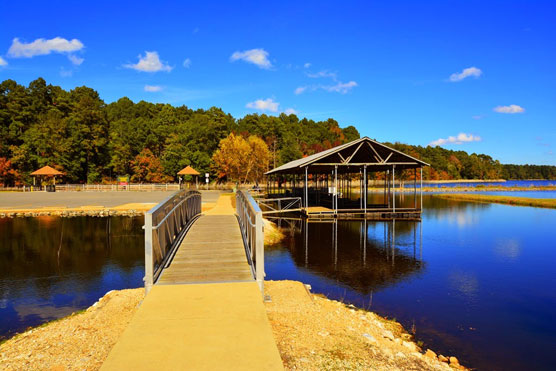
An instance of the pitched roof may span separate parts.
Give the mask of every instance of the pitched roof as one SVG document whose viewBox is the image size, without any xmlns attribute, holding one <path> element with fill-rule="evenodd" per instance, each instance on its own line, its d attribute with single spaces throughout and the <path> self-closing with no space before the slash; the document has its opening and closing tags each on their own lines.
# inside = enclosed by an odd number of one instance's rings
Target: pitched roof
<svg viewBox="0 0 556 371">
<path fill-rule="evenodd" d="M 180 175 L 197 175 L 201 174 L 190 166 L 188 166 L 178 172 L 177 174 Z"/>
<path fill-rule="evenodd" d="M 53 176 L 57 175 L 61 175 L 65 174 L 49 166 L 45 166 L 31 173 L 31 175 L 48 175 Z"/>
<path fill-rule="evenodd" d="M 268 172 L 265 174 L 284 173 L 300 173 L 304 167 L 310 167 L 312 172 L 327 172 L 336 165 L 344 169 L 338 169 L 344 172 L 350 168 L 359 168 L 365 165 L 372 166 L 371 171 L 383 170 L 391 168 L 394 165 L 401 168 L 415 168 L 430 165 L 425 162 L 408 155 L 371 139 L 366 136 L 348 143 L 287 163 Z"/>
</svg>

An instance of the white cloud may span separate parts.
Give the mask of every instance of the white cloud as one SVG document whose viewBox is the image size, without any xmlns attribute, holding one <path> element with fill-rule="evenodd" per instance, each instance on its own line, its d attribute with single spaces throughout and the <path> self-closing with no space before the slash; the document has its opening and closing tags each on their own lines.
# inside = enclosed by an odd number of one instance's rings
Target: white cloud
<svg viewBox="0 0 556 371">
<path fill-rule="evenodd" d="M 304 64 L 304 68 L 308 68 L 311 67 L 311 63 L 308 62 Z"/>
<path fill-rule="evenodd" d="M 64 53 L 68 53 L 80 50 L 84 47 L 83 43 L 77 39 L 68 40 L 60 37 L 56 37 L 48 40 L 41 38 L 29 43 L 20 42 L 18 38 L 14 38 L 8 52 L 8 56 L 16 58 L 21 57 L 27 57 L 27 58 L 39 55 L 47 55 L 53 52 Z"/>
<path fill-rule="evenodd" d="M 325 70 L 314 73 L 307 73 L 307 76 L 311 78 L 325 78 L 329 77 L 333 79 L 334 80 L 336 80 L 337 75 L 336 73 Z"/>
<path fill-rule="evenodd" d="M 3 67 L 8 65 L 7 61 L 1 57 L 0 58 L 0 67 Z"/>
<path fill-rule="evenodd" d="M 482 71 L 478 68 L 474 67 L 468 67 L 470 68 L 466 68 L 460 73 L 454 73 L 450 76 L 449 81 L 452 82 L 457 82 L 461 81 L 466 78 L 471 76 L 477 78 L 482 75 Z"/>
<path fill-rule="evenodd" d="M 269 53 L 263 49 L 252 49 L 241 52 L 239 51 L 234 52 L 230 57 L 230 61 L 235 62 L 233 61 L 242 60 L 246 62 L 254 64 L 261 68 L 266 69 L 271 69 L 272 65 L 268 58 Z"/>
<path fill-rule="evenodd" d="M 161 86 L 149 85 L 145 85 L 144 87 L 144 91 L 149 92 L 159 92 L 163 89 L 162 88 Z"/>
<path fill-rule="evenodd" d="M 327 91 L 332 92 L 337 92 L 343 94 L 347 94 L 350 90 L 358 85 L 355 81 L 351 81 L 347 83 L 338 82 L 336 85 L 326 86 L 321 86 L 321 88 Z"/>
<path fill-rule="evenodd" d="M 304 92 L 308 87 L 306 86 L 303 86 L 296 88 L 294 92 L 297 96 L 298 95 Z"/>
<path fill-rule="evenodd" d="M 73 75 L 73 71 L 70 69 L 66 69 L 62 67 L 60 70 L 60 76 L 63 77 L 71 77 Z"/>
<path fill-rule="evenodd" d="M 183 63 L 183 67 L 186 68 L 190 68 L 191 64 L 191 62 L 190 58 L 186 58 Z"/>
<path fill-rule="evenodd" d="M 148 72 L 152 72 L 165 71 L 170 72 L 173 67 L 163 63 L 159 58 L 158 52 L 154 51 L 146 51 L 144 57 L 140 55 L 138 56 L 139 60 L 137 64 L 127 64 L 123 67 L 134 69 L 138 71 Z"/>
<path fill-rule="evenodd" d="M 514 104 L 507 106 L 498 106 L 493 109 L 496 112 L 500 113 L 513 114 L 518 113 L 522 113 L 526 110 L 524 108 L 518 105 L 512 105 Z"/>
<path fill-rule="evenodd" d="M 429 146 L 441 146 L 447 144 L 461 144 L 465 142 L 469 142 L 480 141 L 482 140 L 481 137 L 472 135 L 472 134 L 459 133 L 457 136 L 451 136 L 447 138 L 441 138 L 436 140 L 429 143 Z"/>
<path fill-rule="evenodd" d="M 287 115 L 291 115 L 292 114 L 296 115 L 300 112 L 292 108 L 288 108 L 283 112 Z"/>
<path fill-rule="evenodd" d="M 68 55 L 68 59 L 75 65 L 81 65 L 83 63 L 84 59 L 84 58 L 79 57 L 73 54 L 69 54 L 71 55 Z"/>
<path fill-rule="evenodd" d="M 251 102 L 247 103 L 246 107 L 249 108 L 257 110 L 264 111 L 277 112 L 279 107 L 279 103 L 278 102 L 274 102 L 273 99 L 269 98 L 264 100 L 260 99 L 253 102 Z"/>
</svg>

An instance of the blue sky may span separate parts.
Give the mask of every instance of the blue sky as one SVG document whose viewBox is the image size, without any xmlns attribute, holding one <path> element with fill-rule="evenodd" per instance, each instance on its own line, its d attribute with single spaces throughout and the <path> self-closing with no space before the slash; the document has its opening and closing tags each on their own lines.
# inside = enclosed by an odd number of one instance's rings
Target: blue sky
<svg viewBox="0 0 556 371">
<path fill-rule="evenodd" d="M 11 78 L 24 85 L 39 77 L 67 89 L 85 85 L 96 89 L 107 103 L 126 96 L 136 101 L 164 102 L 196 108 L 221 107 L 236 117 L 255 112 L 274 114 L 296 112 L 298 116 L 321 120 L 333 117 L 343 126 L 354 125 L 364 135 L 383 141 L 398 141 L 418 145 L 437 144 L 448 148 L 488 154 L 504 163 L 531 163 L 556 165 L 556 1 L 449 1 L 294 2 L 167 2 L 163 1 L 103 2 L 1 2 L 0 9 L 0 80 Z"/>
</svg>

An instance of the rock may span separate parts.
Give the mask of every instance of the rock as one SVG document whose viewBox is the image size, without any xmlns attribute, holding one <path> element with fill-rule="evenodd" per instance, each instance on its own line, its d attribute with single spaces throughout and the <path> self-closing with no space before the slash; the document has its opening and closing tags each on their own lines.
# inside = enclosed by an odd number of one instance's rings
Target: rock
<svg viewBox="0 0 556 371">
<path fill-rule="evenodd" d="M 459 360 L 455 357 L 451 356 L 450 358 L 449 356 L 449 361 L 451 365 L 459 365 Z"/>
<path fill-rule="evenodd" d="M 438 358 L 437 357 L 436 353 L 433 351 L 429 349 L 428 348 L 424 355 L 429 358 L 434 359 Z"/>
<path fill-rule="evenodd" d="M 383 335 L 384 338 L 387 338 L 393 341 L 394 339 L 394 337 L 391 331 L 388 330 L 384 330 Z"/>
<path fill-rule="evenodd" d="M 396 357 L 401 358 L 406 358 L 405 354 L 404 354 L 401 352 L 397 352 L 396 355 Z"/>
<path fill-rule="evenodd" d="M 378 342 L 377 341 L 372 335 L 365 333 L 362 335 L 367 338 L 370 341 L 374 343 Z"/>
<path fill-rule="evenodd" d="M 440 355 L 439 354 L 438 359 L 439 361 L 447 363 L 448 362 L 449 362 L 448 358 L 444 357 L 446 356 Z"/>
<path fill-rule="evenodd" d="M 416 343 L 404 341 L 402 345 L 412 351 L 416 351 L 417 350 L 417 346 L 414 344 Z"/>
</svg>

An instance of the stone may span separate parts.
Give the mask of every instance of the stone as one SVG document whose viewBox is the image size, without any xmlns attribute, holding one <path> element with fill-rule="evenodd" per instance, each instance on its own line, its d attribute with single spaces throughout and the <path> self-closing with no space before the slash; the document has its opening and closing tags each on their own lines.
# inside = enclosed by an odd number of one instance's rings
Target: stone
<svg viewBox="0 0 556 371">
<path fill-rule="evenodd" d="M 394 337 L 391 331 L 388 330 L 384 330 L 383 335 L 383 337 L 387 338 L 393 341 L 394 339 Z"/>
<path fill-rule="evenodd" d="M 429 349 L 428 348 L 424 355 L 429 358 L 434 359 L 438 358 L 437 357 L 436 353 L 433 351 Z"/>
<path fill-rule="evenodd" d="M 372 335 L 365 333 L 362 335 L 370 341 L 374 343 L 378 342 L 377 341 Z"/>
<path fill-rule="evenodd" d="M 449 356 L 449 360 L 450 364 L 455 365 L 459 365 L 459 360 L 455 357 L 451 356 L 450 358 Z"/>
<path fill-rule="evenodd" d="M 439 361 L 447 363 L 448 362 L 449 362 L 448 358 L 444 357 L 446 356 L 440 355 L 439 354 L 438 359 Z"/>
<path fill-rule="evenodd" d="M 417 350 L 417 346 L 412 342 L 404 341 L 402 345 L 412 351 L 416 351 Z"/>
</svg>

